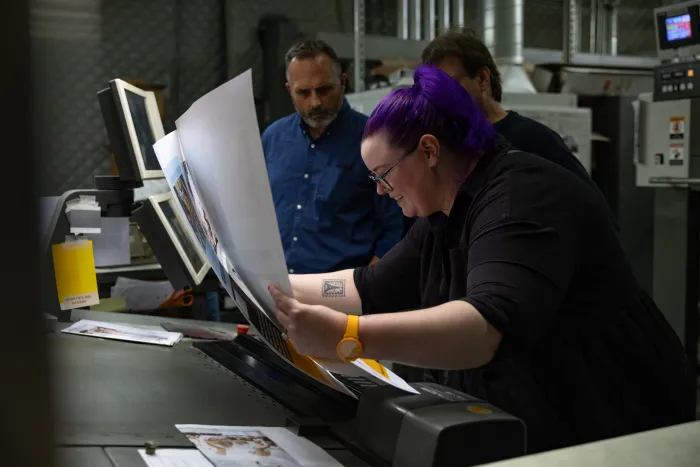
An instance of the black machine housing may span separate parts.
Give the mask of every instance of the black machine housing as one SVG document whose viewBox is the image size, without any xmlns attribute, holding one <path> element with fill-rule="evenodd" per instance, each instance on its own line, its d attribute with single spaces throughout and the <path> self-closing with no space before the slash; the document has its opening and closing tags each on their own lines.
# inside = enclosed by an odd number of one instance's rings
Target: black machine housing
<svg viewBox="0 0 700 467">
<path fill-rule="evenodd" d="M 204 342 L 193 344 L 223 366 L 247 379 L 297 415 L 287 421 L 296 428 L 300 436 L 329 435 L 337 439 L 348 450 L 372 466 L 432 466 L 436 467 L 477 465 L 520 456 L 526 454 L 526 429 L 522 421 L 493 406 L 467 394 L 432 383 L 419 383 L 411 385 L 421 393 L 412 394 L 390 386 L 366 389 L 359 401 L 339 393 L 314 380 L 287 364 L 255 337 L 241 333 L 231 342 Z"/>
</svg>

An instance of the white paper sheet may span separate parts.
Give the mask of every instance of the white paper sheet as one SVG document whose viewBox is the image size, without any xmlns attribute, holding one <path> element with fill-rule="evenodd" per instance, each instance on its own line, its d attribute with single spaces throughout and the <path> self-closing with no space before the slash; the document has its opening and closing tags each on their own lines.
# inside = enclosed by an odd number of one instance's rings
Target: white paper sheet
<svg viewBox="0 0 700 467">
<path fill-rule="evenodd" d="M 315 359 L 316 363 L 342 384 L 361 394 L 363 388 L 375 387 L 379 385 L 390 385 L 403 390 L 409 393 L 418 394 L 420 392 L 410 386 L 407 382 L 397 375 L 388 368 L 376 361 L 364 359 L 358 359 L 349 363 L 336 360 Z"/>
<path fill-rule="evenodd" d="M 212 229 L 197 192 L 190 179 L 190 175 L 185 164 L 177 131 L 173 131 L 154 144 L 154 150 L 179 208 L 184 217 L 188 222 L 186 227 L 193 233 L 204 252 L 208 262 L 228 294 L 233 298 L 229 274 L 229 261 L 223 249 L 219 244 L 218 237 Z"/>
<path fill-rule="evenodd" d="M 62 330 L 63 333 L 93 337 L 142 343 L 166 346 L 173 346 L 182 339 L 184 334 L 164 331 L 149 330 L 123 325 L 112 323 L 87 320 L 81 320 L 67 328 Z"/>
<path fill-rule="evenodd" d="M 274 313 L 274 305 L 266 287 L 273 282 L 291 294 L 290 286 L 254 107 L 251 74 L 249 70 L 202 97 L 176 122 L 178 129 L 158 141 L 154 148 L 169 184 L 195 234 L 209 249 L 207 255 L 211 264 L 224 264 L 226 273 L 220 272 L 216 274 L 229 280 L 225 288 L 256 332 L 276 354 L 311 377 L 352 397 L 358 397 L 367 388 L 390 384 L 410 392 L 416 392 L 400 378 L 378 365 L 379 371 L 367 365 L 339 362 L 322 362 L 297 354 Z M 214 250 L 217 257 L 210 258 Z"/>
<path fill-rule="evenodd" d="M 174 290 L 170 282 L 166 281 L 145 281 L 119 276 L 110 293 L 111 297 L 124 297 L 126 304 L 127 311 L 143 311 L 156 309 L 171 296 Z"/>
<path fill-rule="evenodd" d="M 143 187 L 137 188 L 134 191 L 134 201 L 137 202 L 143 201 L 147 199 L 151 196 L 159 194 L 166 193 L 170 190 L 170 187 L 167 180 L 163 178 L 164 179 L 148 179 L 143 181 L 144 184 Z"/>
<path fill-rule="evenodd" d="M 254 103 L 251 71 L 248 70 L 199 99 L 175 122 L 182 149 L 193 182 L 200 195 L 205 210 L 233 267 L 245 282 L 268 316 L 274 320 L 274 303 L 267 290 L 267 286 L 272 283 L 279 285 L 283 291 L 291 293 L 290 285 L 264 158 Z"/>
<path fill-rule="evenodd" d="M 313 443 L 296 435 L 286 428 L 270 427 L 220 426 L 191 425 L 176 425 L 177 429 L 181 432 L 217 467 L 224 467 L 244 465 L 254 465 L 264 467 L 342 467 L 342 465 L 329 454 Z"/>
<path fill-rule="evenodd" d="M 354 366 L 372 375 L 378 379 L 405 391 L 410 393 L 419 394 L 417 390 L 412 387 L 404 380 L 389 369 L 377 362 L 372 362 L 380 366 L 380 371 L 377 371 L 376 367 L 369 365 L 367 360 L 363 359 L 359 359 L 352 362 Z"/>
<path fill-rule="evenodd" d="M 212 467 L 212 465 L 202 453 L 195 449 L 157 449 L 154 455 L 146 454 L 145 448 L 137 450 L 148 467 Z"/>
</svg>

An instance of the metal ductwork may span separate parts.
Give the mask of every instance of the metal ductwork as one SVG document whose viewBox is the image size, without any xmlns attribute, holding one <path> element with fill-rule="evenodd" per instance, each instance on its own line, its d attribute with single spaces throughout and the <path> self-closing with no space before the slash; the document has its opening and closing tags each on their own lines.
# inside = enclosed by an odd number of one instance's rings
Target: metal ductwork
<svg viewBox="0 0 700 467">
<path fill-rule="evenodd" d="M 524 0 L 481 0 L 479 8 L 483 20 L 482 29 L 484 42 L 490 50 L 499 68 L 501 75 L 504 92 L 515 93 L 537 93 L 523 67 Z M 398 37 L 402 39 L 429 40 L 451 28 L 465 26 L 467 0 L 397 0 L 398 22 Z"/>
<path fill-rule="evenodd" d="M 591 0 L 591 7 L 590 32 L 590 52 L 599 54 L 610 55 L 617 55 L 618 31 L 618 11 L 620 4 L 620 0 Z"/>
<path fill-rule="evenodd" d="M 402 39 L 423 40 L 429 40 L 453 27 L 460 27 L 465 25 L 466 0 L 397 0 L 397 36 Z"/>
<path fill-rule="evenodd" d="M 486 45 L 490 50 L 501 74 L 503 93 L 537 93 L 537 92 L 524 68 L 523 47 L 524 15 L 524 0 L 482 0 L 483 26 L 483 38 Z"/>
</svg>

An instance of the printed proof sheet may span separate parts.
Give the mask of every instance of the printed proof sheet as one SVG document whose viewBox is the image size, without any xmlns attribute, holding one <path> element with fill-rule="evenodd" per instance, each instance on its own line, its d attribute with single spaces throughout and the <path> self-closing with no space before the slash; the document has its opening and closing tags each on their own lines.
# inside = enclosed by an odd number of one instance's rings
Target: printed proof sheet
<svg viewBox="0 0 700 467">
<path fill-rule="evenodd" d="M 412 393 L 417 392 L 396 375 L 376 361 L 360 360 L 351 363 L 323 361 L 300 355 L 294 348 L 274 314 L 274 303 L 267 290 L 268 285 L 276 284 L 289 294 L 291 289 L 256 118 L 251 74 L 248 70 L 199 99 L 176 122 L 177 129 L 154 144 L 156 154 L 188 223 L 207 253 L 207 258 L 228 293 L 265 343 L 288 363 L 320 382 L 352 397 L 359 397 L 366 388 L 390 384 Z"/>
</svg>

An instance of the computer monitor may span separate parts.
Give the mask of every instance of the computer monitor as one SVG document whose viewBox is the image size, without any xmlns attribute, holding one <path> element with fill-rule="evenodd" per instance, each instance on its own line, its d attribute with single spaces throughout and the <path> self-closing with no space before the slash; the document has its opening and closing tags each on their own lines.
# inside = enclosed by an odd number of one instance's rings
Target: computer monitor
<svg viewBox="0 0 700 467">
<path fill-rule="evenodd" d="M 670 60 L 676 58 L 693 58 L 700 53 L 700 1 L 694 1 L 668 5 L 654 9 L 657 33 L 657 52 L 661 60 Z"/>
<path fill-rule="evenodd" d="M 154 143 L 164 136 L 164 130 L 155 95 L 152 91 L 145 91 L 120 79 L 111 80 L 109 87 L 97 93 L 106 129 L 109 137 L 111 150 L 114 156 L 121 180 L 136 182 L 139 187 L 144 180 L 164 178 L 164 174 L 153 149 Z"/>
<path fill-rule="evenodd" d="M 172 192 L 150 196 L 141 206 L 134 210 L 133 218 L 143 233 L 168 279 L 175 288 L 194 287 L 202 282 L 210 268 L 204 252 L 178 206 Z"/>
</svg>

